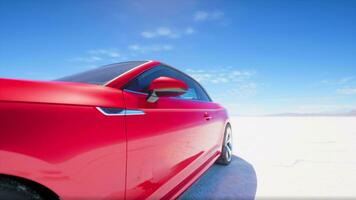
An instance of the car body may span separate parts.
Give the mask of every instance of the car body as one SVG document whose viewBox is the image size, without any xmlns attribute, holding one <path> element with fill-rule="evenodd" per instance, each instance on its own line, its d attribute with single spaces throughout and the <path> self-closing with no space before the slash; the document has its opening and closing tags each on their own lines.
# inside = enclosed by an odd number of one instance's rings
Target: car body
<svg viewBox="0 0 356 200">
<path fill-rule="evenodd" d="M 226 110 L 218 104 L 213 102 L 199 83 L 183 73 L 158 61 L 132 61 L 110 65 L 53 81 L 36 81 L 5 79 L 0 79 L 0 175 L 31 183 L 35 188 L 40 187 L 50 193 L 63 199 L 168 199 L 176 198 L 219 158 L 222 152 L 225 130 L 229 123 Z M 157 90 L 157 98 L 148 102 L 150 87 Z M 176 86 L 185 91 L 159 91 L 163 93 L 158 95 L 159 89 L 171 89 Z"/>
</svg>

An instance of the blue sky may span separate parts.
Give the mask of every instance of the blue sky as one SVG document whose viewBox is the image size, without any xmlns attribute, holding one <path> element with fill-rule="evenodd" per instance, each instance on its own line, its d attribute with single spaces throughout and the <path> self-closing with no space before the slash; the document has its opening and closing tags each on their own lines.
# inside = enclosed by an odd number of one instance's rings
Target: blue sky
<svg viewBox="0 0 356 200">
<path fill-rule="evenodd" d="M 52 79 L 106 64 L 128 60 L 159 60 L 176 67 L 197 78 L 205 87 L 214 99 L 229 108 L 230 113 L 251 115 L 287 112 L 320 112 L 356 109 L 356 1 L 352 0 L 309 0 L 256 1 L 252 0 L 210 1 L 171 1 L 159 0 L 147 1 L 143 0 L 125 1 L 112 0 L 96 1 L 89 0 L 81 1 L 32 1 L 0 0 L 0 77 L 31 79 Z"/>
</svg>

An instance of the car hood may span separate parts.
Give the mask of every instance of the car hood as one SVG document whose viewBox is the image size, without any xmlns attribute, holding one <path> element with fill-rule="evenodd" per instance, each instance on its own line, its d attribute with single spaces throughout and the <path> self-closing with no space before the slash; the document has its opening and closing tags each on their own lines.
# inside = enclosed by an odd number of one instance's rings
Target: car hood
<svg viewBox="0 0 356 200">
<path fill-rule="evenodd" d="M 124 104 L 121 90 L 103 86 L 79 83 L 58 82 L 50 81 L 34 81 L 24 80 L 6 79 L 0 78 L 0 101 L 28 102 L 39 103 L 64 104 L 90 106 L 113 107 L 122 107 Z"/>
</svg>

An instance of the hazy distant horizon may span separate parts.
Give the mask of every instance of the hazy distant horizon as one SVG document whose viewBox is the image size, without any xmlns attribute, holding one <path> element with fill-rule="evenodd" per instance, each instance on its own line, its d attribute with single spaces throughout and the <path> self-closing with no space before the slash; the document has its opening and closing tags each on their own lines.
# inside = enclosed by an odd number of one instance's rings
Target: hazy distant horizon
<svg viewBox="0 0 356 200">
<path fill-rule="evenodd" d="M 339 111 L 315 113 L 307 113 L 289 112 L 281 113 L 263 114 L 256 114 L 252 115 L 244 114 L 231 114 L 231 116 L 235 116 L 248 117 L 248 116 L 255 117 L 356 117 L 356 108 L 355 110 L 351 110 L 346 112 L 339 112 Z"/>
</svg>

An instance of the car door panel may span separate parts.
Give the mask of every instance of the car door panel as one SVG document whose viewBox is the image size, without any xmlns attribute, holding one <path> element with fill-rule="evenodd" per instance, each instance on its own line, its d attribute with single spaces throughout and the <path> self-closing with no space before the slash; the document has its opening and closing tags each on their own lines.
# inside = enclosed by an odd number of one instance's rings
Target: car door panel
<svg viewBox="0 0 356 200">
<path fill-rule="evenodd" d="M 128 142 L 127 183 L 127 198 L 132 199 L 148 198 L 146 197 L 157 198 L 162 197 L 164 193 L 155 193 L 161 187 L 173 188 L 177 184 L 177 180 L 181 180 L 204 162 L 206 154 L 213 146 L 211 141 L 217 140 L 217 134 L 206 132 L 209 128 L 210 124 L 214 124 L 214 120 L 204 120 L 204 114 L 207 109 L 202 108 L 201 102 L 196 102 L 174 98 L 162 97 L 155 103 L 148 103 L 146 100 L 147 95 L 124 91 L 124 96 L 127 109 L 137 109 L 143 111 L 145 115 L 132 115 L 126 116 L 127 138 Z M 175 177 L 183 176 L 176 180 Z"/>
</svg>

